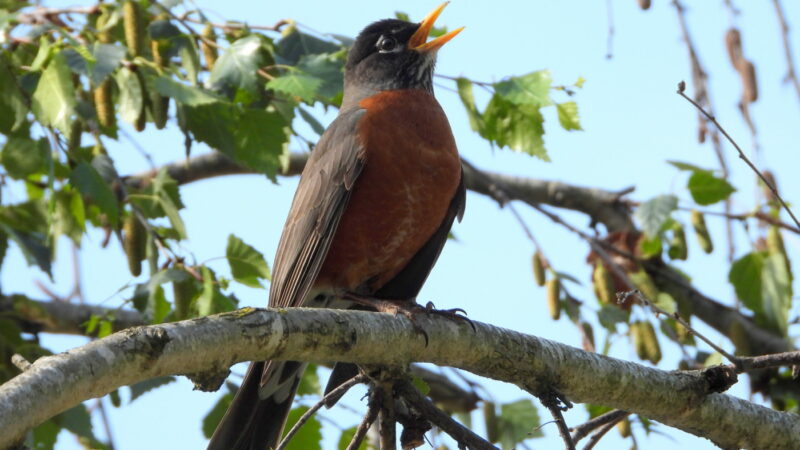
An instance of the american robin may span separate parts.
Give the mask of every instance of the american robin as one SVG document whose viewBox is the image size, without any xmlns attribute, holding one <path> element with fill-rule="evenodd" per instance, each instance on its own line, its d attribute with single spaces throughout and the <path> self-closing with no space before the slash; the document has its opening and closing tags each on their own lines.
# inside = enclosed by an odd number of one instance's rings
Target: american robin
<svg viewBox="0 0 800 450">
<path fill-rule="evenodd" d="M 433 94 L 432 78 L 437 51 L 462 30 L 454 30 L 428 42 L 428 34 L 446 3 L 436 8 L 420 24 L 388 19 L 372 23 L 360 33 L 350 51 L 345 67 L 343 102 L 338 115 L 319 140 L 303 172 L 277 249 L 268 306 L 278 308 L 305 306 L 347 308 L 359 303 L 380 310 L 407 310 L 416 306 L 415 298 L 438 257 L 455 218 L 463 216 L 465 193 L 459 156 L 448 120 Z M 238 393 L 211 440 L 208 449 L 266 449 L 277 445 L 306 363 L 291 361 L 252 362 Z"/>
</svg>

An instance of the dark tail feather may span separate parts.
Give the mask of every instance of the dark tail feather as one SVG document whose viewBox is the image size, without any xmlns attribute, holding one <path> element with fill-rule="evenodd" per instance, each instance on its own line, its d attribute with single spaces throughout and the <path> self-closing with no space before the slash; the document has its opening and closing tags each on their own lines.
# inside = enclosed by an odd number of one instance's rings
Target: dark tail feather
<svg viewBox="0 0 800 450">
<path fill-rule="evenodd" d="M 288 415 L 303 371 L 307 364 L 291 361 L 278 362 L 268 361 L 266 362 L 252 362 L 238 392 L 214 433 L 208 445 L 208 450 L 262 450 L 274 448 L 278 445 Z M 261 387 L 262 376 L 265 380 L 265 386 Z M 276 383 L 269 383 L 270 379 Z M 261 397 L 258 390 L 262 390 Z"/>
<path fill-rule="evenodd" d="M 338 362 L 335 364 L 325 389 L 324 394 L 326 396 L 332 391 L 347 381 L 358 375 L 359 371 L 357 364 Z M 330 408 L 334 406 L 345 393 L 341 394 L 327 399 L 325 403 L 326 408 Z"/>
</svg>

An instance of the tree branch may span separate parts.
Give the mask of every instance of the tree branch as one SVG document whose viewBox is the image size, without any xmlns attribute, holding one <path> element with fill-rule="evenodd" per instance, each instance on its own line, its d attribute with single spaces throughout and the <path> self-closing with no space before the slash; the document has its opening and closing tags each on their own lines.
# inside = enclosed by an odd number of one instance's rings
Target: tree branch
<svg viewBox="0 0 800 450">
<path fill-rule="evenodd" d="M 403 365 L 415 360 L 461 368 L 480 375 L 516 384 L 530 392 L 541 392 L 546 386 L 556 389 L 578 402 L 591 402 L 629 411 L 707 438 L 725 447 L 800 448 L 800 418 L 723 394 L 709 394 L 710 386 L 702 371 L 668 372 L 588 352 L 524 334 L 475 322 L 476 329 L 439 317 L 420 317 L 416 319 L 430 337 L 427 347 L 410 321 L 393 315 L 365 312 L 292 308 L 285 310 L 244 310 L 187 321 L 126 330 L 62 354 L 43 358 L 0 388 L 0 448 L 21 439 L 25 431 L 85 399 L 101 396 L 121 386 L 163 375 L 225 370 L 238 361 L 274 359 L 347 361 L 364 364 Z"/>
<path fill-rule="evenodd" d="M 21 328 L 27 332 L 45 332 L 61 334 L 90 335 L 86 331 L 85 325 L 90 319 L 94 315 L 111 320 L 113 330 L 118 331 L 147 323 L 137 311 L 121 308 L 111 308 L 60 301 L 43 301 L 33 300 L 21 295 L 0 296 L 0 312 L 7 313 L 21 322 Z"/>
<path fill-rule="evenodd" d="M 633 228 L 628 208 L 621 202 L 619 193 L 598 189 L 580 187 L 563 183 L 523 177 L 515 177 L 481 170 L 462 160 L 464 171 L 464 181 L 467 188 L 477 193 L 493 197 L 493 190 L 502 185 L 510 200 L 518 200 L 528 203 L 544 203 L 585 213 L 595 222 L 604 224 L 610 231 Z M 237 174 L 256 174 L 256 171 L 238 164 L 222 153 L 212 152 L 168 164 L 162 167 L 125 177 L 125 181 L 132 187 L 140 188 L 144 186 L 162 169 L 166 169 L 170 176 L 180 184 L 185 184 L 214 177 Z M 288 165 L 279 173 L 284 176 L 295 176 L 301 173 L 309 154 L 295 152 L 290 155 Z"/>
</svg>

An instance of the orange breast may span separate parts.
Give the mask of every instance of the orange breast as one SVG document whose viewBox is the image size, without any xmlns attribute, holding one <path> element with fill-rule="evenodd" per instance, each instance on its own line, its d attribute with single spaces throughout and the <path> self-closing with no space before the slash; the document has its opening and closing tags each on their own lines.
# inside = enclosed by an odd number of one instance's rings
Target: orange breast
<svg viewBox="0 0 800 450">
<path fill-rule="evenodd" d="M 446 116 L 433 96 L 421 90 L 386 91 L 361 101 L 360 106 L 366 110 L 357 129 L 366 153 L 364 167 L 357 181 L 315 285 L 319 288 L 338 288 L 352 291 L 366 283 L 369 291 L 374 292 L 394 277 L 429 239 L 441 224 L 458 187 L 461 171 L 457 148 Z"/>
</svg>

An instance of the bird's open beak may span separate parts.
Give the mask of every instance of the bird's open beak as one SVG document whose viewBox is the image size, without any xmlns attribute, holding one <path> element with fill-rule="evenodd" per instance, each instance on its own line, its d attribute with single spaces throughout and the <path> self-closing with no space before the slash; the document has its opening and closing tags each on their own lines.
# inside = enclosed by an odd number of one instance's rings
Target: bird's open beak
<svg viewBox="0 0 800 450">
<path fill-rule="evenodd" d="M 427 52 L 436 51 L 449 41 L 464 29 L 464 27 L 458 28 L 428 42 L 426 42 L 431 29 L 433 28 L 435 21 L 449 2 L 444 2 L 428 14 L 422 21 L 418 29 L 411 37 L 408 42 L 408 47 L 421 52 Z"/>
</svg>

